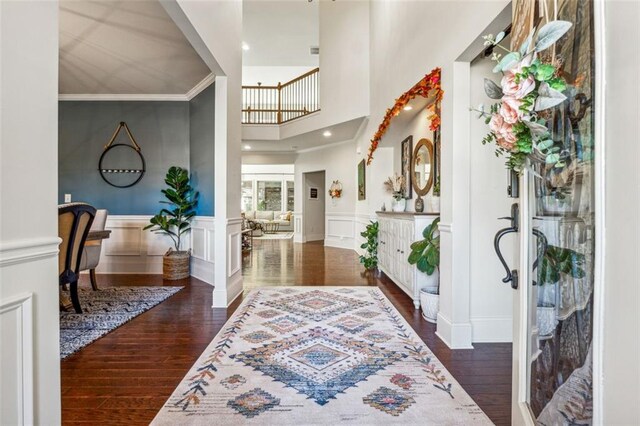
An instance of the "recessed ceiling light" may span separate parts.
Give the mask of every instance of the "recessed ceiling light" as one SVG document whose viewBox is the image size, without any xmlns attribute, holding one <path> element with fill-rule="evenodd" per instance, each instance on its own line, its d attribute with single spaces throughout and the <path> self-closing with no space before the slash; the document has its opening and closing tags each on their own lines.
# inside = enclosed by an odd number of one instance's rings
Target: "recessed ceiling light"
<svg viewBox="0 0 640 426">
<path fill-rule="evenodd" d="M 333 135 L 332 134 L 329 130 L 327 130 L 323 132 L 323 136 L 325 137 L 329 137 Z"/>
<path fill-rule="evenodd" d="M 242 48 L 245 52 L 246 51 L 250 50 L 250 46 L 245 42 L 243 42 L 242 44 Z"/>
<path fill-rule="evenodd" d="M 246 150 L 251 150 L 251 146 L 247 145 L 245 145 L 244 148 Z"/>
<path fill-rule="evenodd" d="M 412 106 L 408 105 L 403 108 L 406 112 L 407 111 L 412 110 Z"/>
</svg>

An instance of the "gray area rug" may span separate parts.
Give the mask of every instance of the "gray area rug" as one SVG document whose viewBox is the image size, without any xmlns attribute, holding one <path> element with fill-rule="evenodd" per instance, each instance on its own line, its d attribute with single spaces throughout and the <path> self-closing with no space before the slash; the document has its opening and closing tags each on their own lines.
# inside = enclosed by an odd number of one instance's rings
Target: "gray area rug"
<svg viewBox="0 0 640 426">
<path fill-rule="evenodd" d="M 132 286 L 130 287 L 121 287 L 103 288 L 98 291 L 79 289 L 79 296 L 83 310 L 83 314 L 77 314 L 73 312 L 60 312 L 60 355 L 62 360 L 132 319 L 162 302 L 182 289 L 184 287 L 172 287 L 152 286 L 146 287 Z"/>
</svg>

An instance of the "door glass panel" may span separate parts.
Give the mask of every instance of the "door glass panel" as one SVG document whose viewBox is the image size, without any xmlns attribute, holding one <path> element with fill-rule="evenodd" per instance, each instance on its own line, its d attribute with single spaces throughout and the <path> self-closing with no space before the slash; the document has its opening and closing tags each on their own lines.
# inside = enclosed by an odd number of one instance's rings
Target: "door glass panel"
<svg viewBox="0 0 640 426">
<path fill-rule="evenodd" d="M 279 212 L 282 211 L 282 181 L 257 181 L 257 210 L 262 211 L 275 211 Z"/>
<path fill-rule="evenodd" d="M 534 417 L 542 424 L 590 424 L 592 416 L 592 352 L 595 227 L 594 148 L 594 99 L 593 4 L 589 1 L 559 0 L 555 2 L 546 2 L 541 14 L 545 23 L 547 18 L 571 21 L 574 25 L 568 35 L 546 52 L 544 60 L 555 58 L 560 62 L 563 75 L 569 84 L 568 100 L 550 112 L 548 118 L 552 138 L 566 162 L 563 167 L 548 166 L 543 161 L 531 161 L 530 180 L 533 184 L 529 188 L 533 234 L 529 260 L 531 282 L 526 285 L 529 296 L 529 368 L 528 401 Z"/>
</svg>

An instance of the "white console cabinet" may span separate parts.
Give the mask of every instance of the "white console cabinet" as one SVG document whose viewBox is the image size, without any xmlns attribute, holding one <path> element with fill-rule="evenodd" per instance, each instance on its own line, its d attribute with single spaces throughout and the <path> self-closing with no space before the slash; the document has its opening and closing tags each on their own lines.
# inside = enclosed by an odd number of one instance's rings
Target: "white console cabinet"
<svg viewBox="0 0 640 426">
<path fill-rule="evenodd" d="M 378 245 L 378 267 L 390 278 L 407 294 L 412 298 L 416 309 L 420 308 L 420 290 L 425 287 L 436 287 L 435 276 L 431 277 L 417 269 L 415 265 L 409 264 L 408 257 L 411 252 L 410 246 L 413 242 L 424 239 L 421 232 L 440 215 L 433 214 L 402 212 L 377 212 L 379 224 Z"/>
</svg>

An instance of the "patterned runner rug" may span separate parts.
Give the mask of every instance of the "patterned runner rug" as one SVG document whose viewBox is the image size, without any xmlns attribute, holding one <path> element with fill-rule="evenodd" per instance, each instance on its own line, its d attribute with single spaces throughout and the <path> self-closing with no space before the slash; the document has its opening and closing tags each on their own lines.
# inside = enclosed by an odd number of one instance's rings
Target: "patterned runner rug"
<svg viewBox="0 0 640 426">
<path fill-rule="evenodd" d="M 284 240 L 293 238 L 294 234 L 293 232 L 278 232 L 276 233 L 265 233 L 261 236 L 257 237 L 253 237 L 254 239 L 275 240 Z"/>
<path fill-rule="evenodd" d="M 267 425 L 386 425 L 393 424 L 416 425 L 483 425 L 492 423 L 426 346 L 379 289 L 371 287 L 279 287 L 255 289 L 250 293 L 185 377 L 153 421 L 154 425 L 227 425 L 244 424 Z"/>
<path fill-rule="evenodd" d="M 104 288 L 97 291 L 83 289 L 79 289 L 79 297 L 84 314 L 77 314 L 73 312 L 60 312 L 60 355 L 62 360 L 139 315 L 162 302 L 184 287 L 172 287 L 154 286 L 148 287 L 132 286 L 130 287 L 120 287 Z"/>
</svg>

